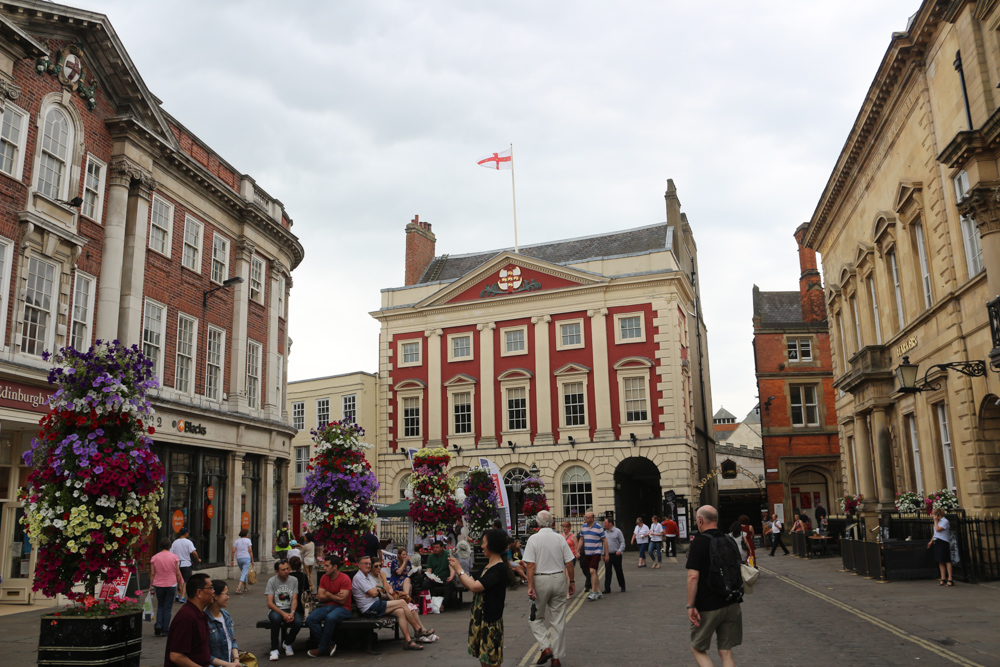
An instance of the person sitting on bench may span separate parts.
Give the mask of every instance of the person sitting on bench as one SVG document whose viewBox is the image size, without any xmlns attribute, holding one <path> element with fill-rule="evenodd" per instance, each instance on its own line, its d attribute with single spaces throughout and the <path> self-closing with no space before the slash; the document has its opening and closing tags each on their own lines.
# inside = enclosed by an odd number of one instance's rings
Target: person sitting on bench
<svg viewBox="0 0 1000 667">
<path fill-rule="evenodd" d="M 352 583 L 350 577 L 340 571 L 342 560 L 340 556 L 332 554 L 323 559 L 324 573 L 321 579 L 318 591 L 317 608 L 306 618 L 305 623 L 319 643 L 318 648 L 307 651 L 310 657 L 319 657 L 325 655 L 333 656 L 338 648 L 332 642 L 338 622 L 351 618 L 351 595 Z"/>
<path fill-rule="evenodd" d="M 436 541 L 433 546 L 433 552 L 427 559 L 425 570 L 434 574 L 441 582 L 436 582 L 429 577 L 426 578 L 424 588 L 431 591 L 433 596 L 435 589 L 444 597 L 445 604 L 449 600 L 455 588 L 456 583 L 454 574 L 449 566 L 448 555 L 444 550 L 444 542 Z"/>
<path fill-rule="evenodd" d="M 408 604 L 403 600 L 385 600 L 380 597 L 378 588 L 382 578 L 381 573 L 373 573 L 371 557 L 365 556 L 358 561 L 359 570 L 353 579 L 352 592 L 355 603 L 362 615 L 368 618 L 376 618 L 388 615 L 396 616 L 397 625 L 402 631 L 405 641 L 404 650 L 420 650 L 424 648 L 411 638 L 408 625 L 413 628 L 416 638 L 426 644 L 437 640 L 434 631 L 424 628 L 415 612 L 411 611 Z"/>
<path fill-rule="evenodd" d="M 292 645 L 303 623 L 301 612 L 298 608 L 298 580 L 290 575 L 291 569 L 286 559 L 278 559 L 274 564 L 276 575 L 269 579 L 265 591 L 269 612 L 268 617 L 271 628 L 271 643 L 270 660 L 275 661 L 279 659 L 279 632 L 282 637 L 281 643 L 286 655 L 290 657 L 294 655 Z"/>
</svg>

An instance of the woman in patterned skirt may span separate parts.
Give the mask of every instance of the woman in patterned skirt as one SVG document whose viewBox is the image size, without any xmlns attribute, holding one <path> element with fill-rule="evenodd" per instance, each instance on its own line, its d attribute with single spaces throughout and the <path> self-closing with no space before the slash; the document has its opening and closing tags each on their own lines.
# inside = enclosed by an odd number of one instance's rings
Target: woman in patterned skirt
<svg viewBox="0 0 1000 667">
<path fill-rule="evenodd" d="M 503 661 L 503 635 L 504 629 L 502 617 L 509 574 L 509 569 L 501 557 L 508 545 L 507 535 L 502 530 L 490 529 L 483 535 L 482 546 L 489 561 L 478 577 L 474 577 L 465 572 L 456 558 L 449 558 L 450 566 L 464 587 L 474 594 L 469 629 L 468 653 L 478 659 L 483 667 L 499 667 Z"/>
</svg>

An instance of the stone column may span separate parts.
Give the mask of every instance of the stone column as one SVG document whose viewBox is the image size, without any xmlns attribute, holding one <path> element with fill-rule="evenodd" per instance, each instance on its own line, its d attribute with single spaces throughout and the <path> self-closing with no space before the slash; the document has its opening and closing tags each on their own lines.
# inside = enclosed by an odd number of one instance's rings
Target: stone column
<svg viewBox="0 0 1000 667">
<path fill-rule="evenodd" d="M 236 241 L 234 254 L 235 268 L 235 276 L 243 277 L 243 282 L 233 286 L 234 302 L 232 331 L 230 343 L 230 379 L 228 397 L 228 406 L 231 411 L 245 413 L 249 412 L 246 391 L 246 369 L 247 327 L 251 259 L 257 247 L 251 241 L 244 239 Z"/>
<path fill-rule="evenodd" d="M 868 423 L 865 414 L 854 414 L 854 442 L 856 459 L 854 463 L 857 467 L 860 488 L 859 491 L 864 497 L 866 504 L 876 502 L 876 492 L 873 474 L 872 455 Z"/>
<path fill-rule="evenodd" d="M 596 428 L 594 440 L 598 442 L 614 441 L 615 437 L 611 414 L 611 399 L 606 318 L 608 312 L 607 308 L 588 310 L 588 315 L 591 320 L 591 333 L 593 344 L 593 369 L 595 392 L 596 414 Z"/>
<path fill-rule="evenodd" d="M 494 321 L 476 325 L 480 335 L 480 376 L 479 381 L 480 411 L 480 422 L 481 436 L 478 443 L 479 447 L 495 447 L 497 443 L 496 435 L 495 386 L 496 381 L 494 366 L 494 331 L 496 327 Z"/>
<path fill-rule="evenodd" d="M 435 447 L 443 445 L 442 434 L 442 395 L 441 364 L 441 342 L 443 331 L 438 329 L 424 331 L 427 339 L 427 349 L 428 387 L 427 391 L 428 419 L 428 447 Z"/>
<path fill-rule="evenodd" d="M 535 404 L 534 412 L 536 416 L 537 433 L 532 444 L 541 445 L 551 445 L 554 441 L 552 423 L 551 383 L 549 338 L 549 324 L 552 318 L 548 315 L 531 318 L 534 325 L 535 375 L 536 381 Z"/>
<path fill-rule="evenodd" d="M 844 476 L 845 474 L 844 485 L 850 495 L 855 495 L 859 492 L 855 487 L 854 478 L 855 463 L 849 439 L 844 433 L 844 429 L 840 428 L 839 439 L 841 446 L 841 450 L 845 465 Z"/>
<path fill-rule="evenodd" d="M 878 475 L 878 483 L 879 501 L 883 509 L 889 509 L 894 507 L 895 493 L 891 445 L 887 424 L 886 413 L 886 407 L 878 406 L 873 409 L 872 416 L 872 438 L 874 447 L 876 468 Z"/>
<path fill-rule="evenodd" d="M 107 213 L 105 218 L 101 268 L 99 283 L 95 338 L 110 341 L 118 337 L 118 324 L 121 293 L 129 188 L 133 177 L 140 173 L 132 163 L 123 159 L 118 159 L 111 162 L 108 168 L 108 198 Z"/>
<path fill-rule="evenodd" d="M 144 175 L 134 180 L 128 199 L 125 232 L 118 328 L 118 340 L 131 344 L 141 344 L 145 266 L 145 253 L 147 245 L 147 234 L 151 196 L 158 184 L 149 175 Z"/>
<path fill-rule="evenodd" d="M 241 492 L 244 456 L 244 452 L 234 451 L 229 451 L 227 470 L 228 480 L 228 497 L 229 507 L 220 509 L 220 514 L 223 514 L 223 529 L 227 536 L 231 537 L 229 544 L 231 545 L 231 540 L 237 538 L 241 528 Z"/>
<path fill-rule="evenodd" d="M 267 311 L 268 317 L 266 348 L 267 371 L 266 376 L 266 390 L 262 394 L 265 398 L 265 405 L 272 418 L 277 421 L 281 420 L 282 406 L 278 404 L 278 393 L 277 389 L 279 381 L 276 377 L 278 370 L 278 356 L 279 300 L 278 295 L 281 285 L 280 275 L 285 272 L 285 266 L 280 262 L 273 260 L 270 264 L 270 285 L 268 307 Z"/>
<path fill-rule="evenodd" d="M 276 458 L 272 456 L 261 456 L 261 497 L 260 511 L 262 515 L 260 523 L 261 536 L 260 541 L 260 559 L 269 565 L 262 571 L 267 572 L 271 571 L 270 563 L 273 562 L 272 545 L 277 527 L 274 523 L 274 508 L 280 500 L 275 493 Z M 279 521 L 281 516 L 279 511 Z"/>
</svg>

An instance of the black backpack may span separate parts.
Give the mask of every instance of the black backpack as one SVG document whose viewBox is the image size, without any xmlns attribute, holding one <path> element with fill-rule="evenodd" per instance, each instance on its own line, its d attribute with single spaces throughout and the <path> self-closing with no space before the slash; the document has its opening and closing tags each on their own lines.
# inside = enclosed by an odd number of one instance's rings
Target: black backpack
<svg viewBox="0 0 1000 667">
<path fill-rule="evenodd" d="M 290 540 L 289 533 L 288 529 L 279 529 L 277 536 L 277 547 L 283 549 L 288 548 L 290 544 Z"/>
<path fill-rule="evenodd" d="M 710 538 L 710 570 L 708 582 L 709 590 L 721 597 L 728 604 L 741 602 L 743 595 L 743 582 L 741 568 L 741 555 L 737 544 L 731 535 L 720 533 Z"/>
</svg>

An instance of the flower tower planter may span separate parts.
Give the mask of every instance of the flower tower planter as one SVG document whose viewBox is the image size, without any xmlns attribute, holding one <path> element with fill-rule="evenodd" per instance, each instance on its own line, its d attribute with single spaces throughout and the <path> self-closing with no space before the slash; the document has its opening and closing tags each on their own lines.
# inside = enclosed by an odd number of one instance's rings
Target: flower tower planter
<svg viewBox="0 0 1000 667">
<path fill-rule="evenodd" d="M 323 545 L 325 553 L 336 553 L 344 558 L 347 570 L 363 552 L 363 537 L 373 526 L 377 516 L 375 506 L 379 484 L 363 452 L 372 446 L 360 441 L 365 431 L 351 420 L 330 422 L 326 427 L 312 431 L 314 447 L 302 493 L 305 502 L 304 515 L 306 520 L 314 529 L 316 542 Z"/>
<path fill-rule="evenodd" d="M 550 509 L 545 493 L 544 484 L 542 480 L 538 477 L 527 477 L 522 482 L 522 491 L 524 498 L 522 509 L 523 514 L 527 517 L 526 529 L 529 535 L 538 531 L 538 527 L 536 515 L 541 511 Z"/>
<path fill-rule="evenodd" d="M 153 411 L 144 393 L 159 385 L 152 372 L 153 365 L 137 347 L 99 341 L 85 353 L 69 347 L 50 357 L 56 365 L 49 373 L 49 383 L 58 388 L 49 401 L 49 412 L 40 422 L 41 430 L 24 456 L 24 463 L 33 469 L 19 496 L 25 507 L 24 529 L 38 550 L 33 589 L 51 597 L 61 594 L 78 603 L 62 612 L 42 617 L 38 659 L 49 664 L 108 664 L 105 658 L 113 658 L 118 664 L 137 665 L 142 646 L 139 599 L 97 600 L 94 596 L 101 579 L 113 579 L 126 572 L 143 548 L 143 538 L 159 526 L 158 509 L 165 469 L 150 449 Z"/>
<path fill-rule="evenodd" d="M 474 548 L 479 549 L 483 534 L 492 526 L 493 521 L 497 518 L 498 500 L 497 494 L 492 477 L 487 469 L 480 467 L 471 467 L 464 484 L 465 499 L 463 506 L 463 510 L 469 532 L 469 537 Z"/>
<path fill-rule="evenodd" d="M 414 524 L 417 533 L 423 535 L 433 535 L 456 523 L 462 515 L 455 496 L 456 480 L 447 476 L 446 469 L 450 459 L 449 453 L 442 447 L 421 449 L 413 457 L 414 469 L 410 479 L 410 488 L 413 496 L 408 514 Z"/>
</svg>

